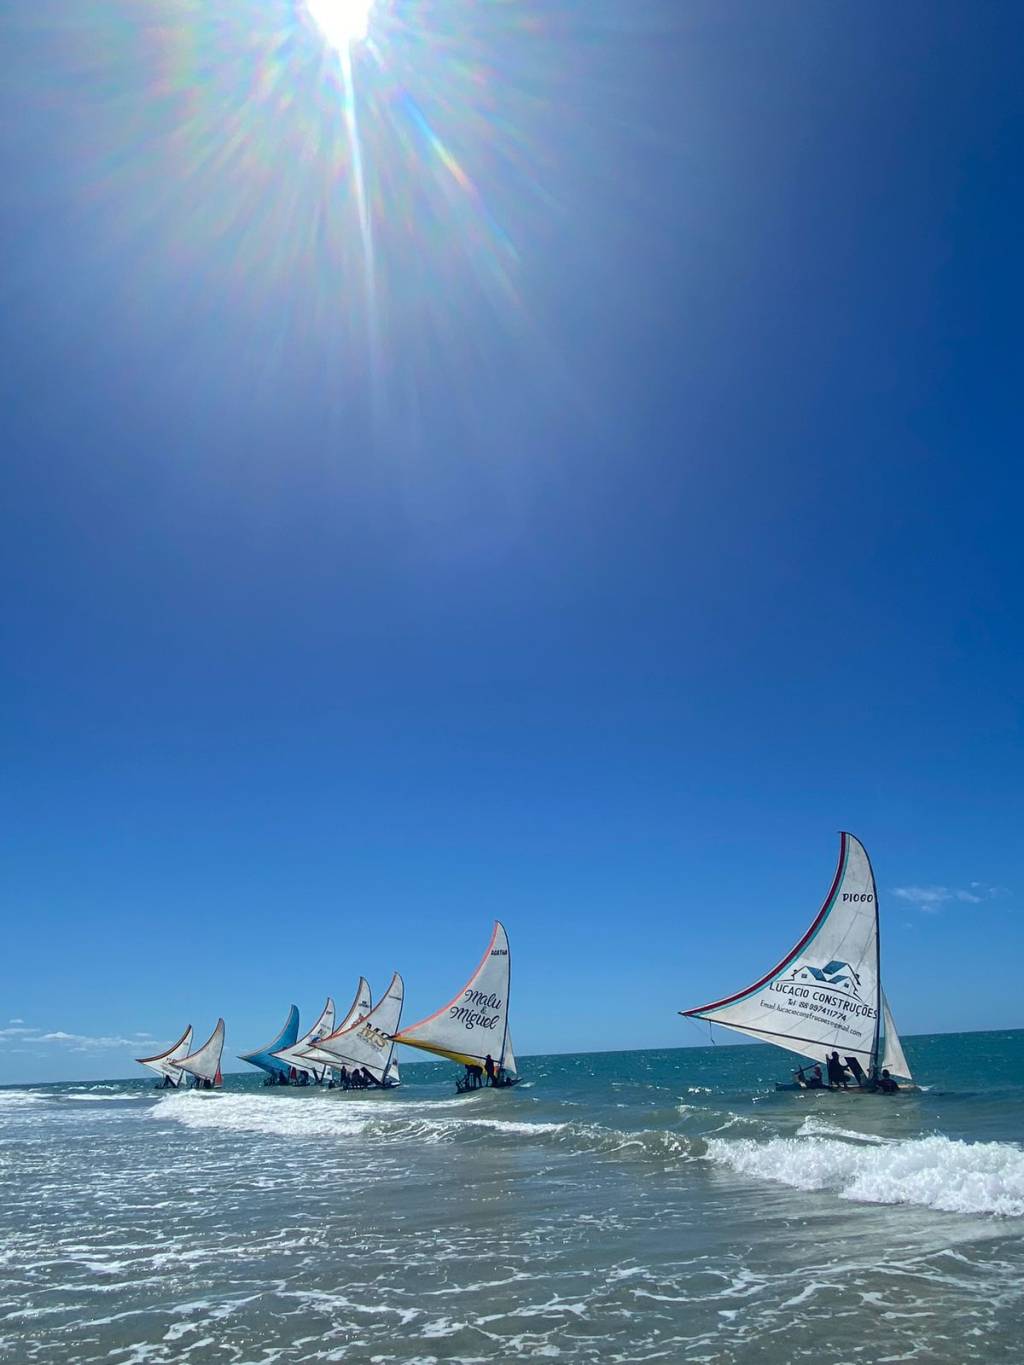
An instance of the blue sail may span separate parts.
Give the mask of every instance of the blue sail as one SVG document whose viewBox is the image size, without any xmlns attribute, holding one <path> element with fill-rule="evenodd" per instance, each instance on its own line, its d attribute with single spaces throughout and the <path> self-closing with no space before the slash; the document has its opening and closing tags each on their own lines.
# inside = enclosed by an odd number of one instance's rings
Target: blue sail
<svg viewBox="0 0 1024 1365">
<path fill-rule="evenodd" d="M 248 1054 L 241 1054 L 239 1058 L 265 1071 L 273 1077 L 288 1076 L 288 1068 L 286 1064 L 273 1056 L 274 1052 L 293 1046 L 297 1042 L 299 1026 L 299 1012 L 297 1006 L 292 1003 L 285 1024 L 275 1039 L 264 1047 Z"/>
</svg>

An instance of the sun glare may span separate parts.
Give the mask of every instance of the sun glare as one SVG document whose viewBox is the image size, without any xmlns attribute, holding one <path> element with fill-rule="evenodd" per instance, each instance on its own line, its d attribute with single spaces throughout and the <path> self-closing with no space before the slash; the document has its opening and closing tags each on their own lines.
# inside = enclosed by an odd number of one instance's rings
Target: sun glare
<svg viewBox="0 0 1024 1365">
<path fill-rule="evenodd" d="M 319 28 L 329 44 L 340 52 L 352 45 L 366 39 L 370 14 L 375 0 L 306 0 L 306 7 L 310 16 Z"/>
</svg>

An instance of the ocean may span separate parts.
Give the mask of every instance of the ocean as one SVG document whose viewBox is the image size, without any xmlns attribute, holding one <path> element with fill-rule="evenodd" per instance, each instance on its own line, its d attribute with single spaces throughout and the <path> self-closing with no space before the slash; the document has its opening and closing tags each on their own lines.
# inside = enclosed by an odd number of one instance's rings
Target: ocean
<svg viewBox="0 0 1024 1365">
<path fill-rule="evenodd" d="M 265 1090 L 256 1076 L 228 1076 L 222 1094 L 159 1093 L 147 1079 L 10 1088 L 0 1091 L 0 1360 L 22 1363 L 268 1365 L 272 1362 L 685 1362 L 1024 1361 L 1024 1031 L 930 1036 L 904 1040 L 911 1065 L 927 1090 L 894 1096 L 773 1091 L 791 1066 L 786 1054 L 757 1045 L 521 1058 L 524 1082 L 514 1090 L 455 1097 L 451 1064 L 404 1065 L 402 1089 L 386 1094 Z"/>
</svg>

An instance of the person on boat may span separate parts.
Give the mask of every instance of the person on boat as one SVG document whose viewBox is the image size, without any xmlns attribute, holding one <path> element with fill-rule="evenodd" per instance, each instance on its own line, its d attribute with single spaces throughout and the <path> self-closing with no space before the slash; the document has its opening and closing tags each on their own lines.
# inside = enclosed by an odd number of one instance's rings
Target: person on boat
<svg viewBox="0 0 1024 1365">
<path fill-rule="evenodd" d="M 878 1084 L 878 1090 L 883 1093 L 889 1094 L 898 1092 L 900 1088 L 897 1082 L 892 1078 L 888 1069 L 883 1069 Z"/>
<path fill-rule="evenodd" d="M 349 1088 L 350 1079 L 348 1070 L 346 1066 L 342 1065 L 338 1073 L 338 1083 L 341 1088 L 345 1089 Z"/>
<path fill-rule="evenodd" d="M 490 1085 L 495 1086 L 497 1082 L 496 1077 L 496 1069 L 494 1061 L 491 1055 L 487 1054 L 484 1065 L 484 1069 L 488 1078 Z"/>
<path fill-rule="evenodd" d="M 820 1064 L 816 1064 L 811 1071 L 810 1075 L 804 1077 L 804 1083 L 807 1088 L 824 1088 L 824 1083 L 822 1070 Z"/>
<path fill-rule="evenodd" d="M 847 1069 L 840 1059 L 837 1051 L 833 1051 L 827 1059 L 827 1071 L 830 1086 L 838 1086 L 842 1088 L 848 1088 L 849 1075 Z"/>
</svg>

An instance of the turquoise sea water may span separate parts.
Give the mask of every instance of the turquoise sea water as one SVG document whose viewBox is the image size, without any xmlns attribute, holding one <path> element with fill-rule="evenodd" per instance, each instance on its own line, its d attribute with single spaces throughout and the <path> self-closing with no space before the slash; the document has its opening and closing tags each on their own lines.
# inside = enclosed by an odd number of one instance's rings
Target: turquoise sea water
<svg viewBox="0 0 1024 1365">
<path fill-rule="evenodd" d="M 0 1090 L 0 1359 L 13 1362 L 202 1363 L 494 1361 L 1021 1361 L 1024 1264 L 1024 1032 L 910 1038 L 907 1056 L 927 1090 L 891 1097 L 773 1090 L 791 1062 L 769 1047 L 726 1047 L 521 1059 L 524 1083 L 512 1091 L 455 1097 L 449 1064 L 405 1065 L 401 1090 L 387 1094 L 264 1090 L 256 1077 L 228 1077 L 223 1094 L 156 1093 L 146 1079 Z"/>
</svg>

